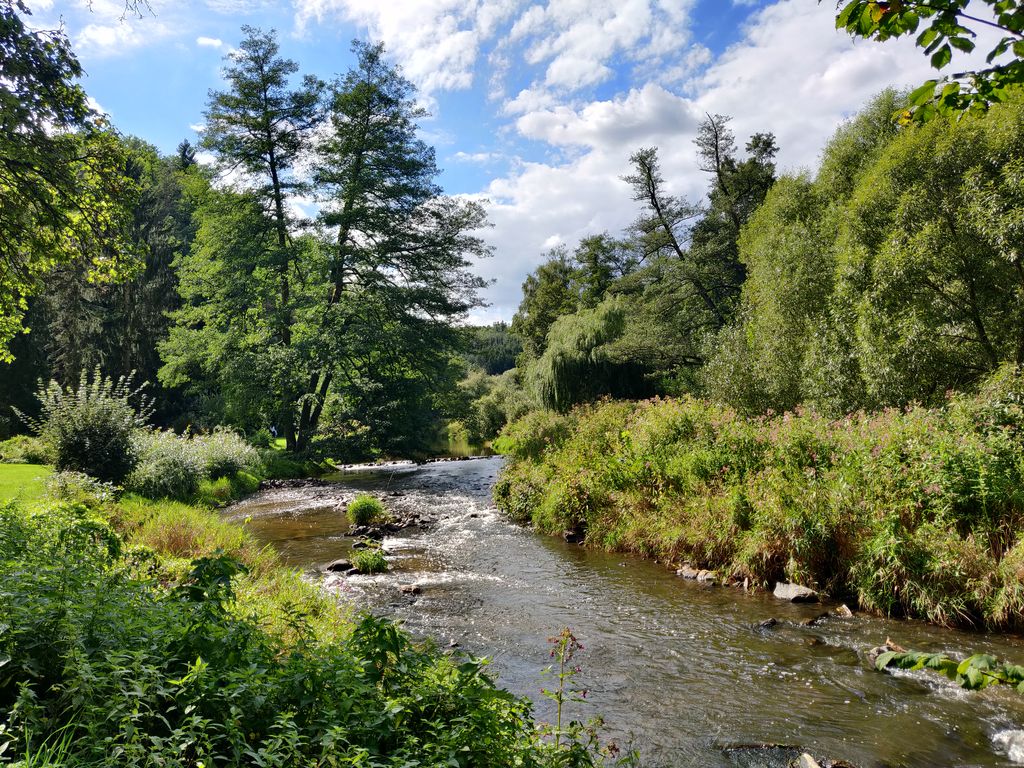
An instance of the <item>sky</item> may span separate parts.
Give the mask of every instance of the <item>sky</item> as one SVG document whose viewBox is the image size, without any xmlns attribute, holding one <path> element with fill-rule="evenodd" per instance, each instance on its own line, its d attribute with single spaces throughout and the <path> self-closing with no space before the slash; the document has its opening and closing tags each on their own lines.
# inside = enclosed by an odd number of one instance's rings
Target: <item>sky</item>
<svg viewBox="0 0 1024 768">
<path fill-rule="evenodd" d="M 353 65 L 352 39 L 382 41 L 391 59 L 415 85 L 430 115 L 420 126 L 421 137 L 436 148 L 444 192 L 482 201 L 492 226 L 483 233 L 494 253 L 474 266 L 491 283 L 482 296 L 489 303 L 470 317 L 475 323 L 510 320 L 520 300 L 522 282 L 554 246 L 573 248 L 582 237 L 603 232 L 618 236 L 641 212 L 622 176 L 630 171 L 629 156 L 641 147 L 657 146 L 668 192 L 699 202 L 706 193 L 708 178 L 697 166 L 693 137 L 704 114 L 728 114 L 740 148 L 753 132 L 775 133 L 780 172 L 814 172 L 823 147 L 836 128 L 883 88 L 917 85 L 935 73 L 909 39 L 885 42 L 856 41 L 834 27 L 835 0 L 293 0 L 151 0 L 141 13 L 126 13 L 123 0 L 28 0 L 34 27 L 63 26 L 85 69 L 84 88 L 122 133 L 139 136 L 169 154 L 184 138 L 197 143 L 209 90 L 221 88 L 224 58 L 241 39 L 243 24 L 277 31 L 282 55 L 297 61 L 300 71 L 329 79 Z M 971 56 L 953 61 L 956 68 L 972 65 Z"/>
</svg>

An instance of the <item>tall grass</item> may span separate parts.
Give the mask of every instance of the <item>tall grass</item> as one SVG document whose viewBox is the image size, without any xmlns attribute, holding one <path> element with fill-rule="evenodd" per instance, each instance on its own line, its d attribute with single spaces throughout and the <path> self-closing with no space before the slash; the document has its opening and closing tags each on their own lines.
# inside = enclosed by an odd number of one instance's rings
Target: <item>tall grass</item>
<svg viewBox="0 0 1024 768">
<path fill-rule="evenodd" d="M 498 504 L 516 519 L 550 533 L 584 529 L 588 545 L 637 552 L 673 564 L 689 563 L 765 587 L 779 580 L 793 580 L 841 597 L 855 597 L 863 607 L 888 614 L 920 617 L 940 624 L 1024 629 L 1024 387 L 1016 374 L 1008 370 L 999 372 L 978 395 L 953 397 L 943 409 L 890 410 L 830 421 L 808 410 L 750 420 L 727 408 L 696 399 L 658 399 L 636 403 L 604 402 L 561 414 L 537 412 L 507 427 L 496 446 L 511 457 L 494 491 Z"/>
</svg>

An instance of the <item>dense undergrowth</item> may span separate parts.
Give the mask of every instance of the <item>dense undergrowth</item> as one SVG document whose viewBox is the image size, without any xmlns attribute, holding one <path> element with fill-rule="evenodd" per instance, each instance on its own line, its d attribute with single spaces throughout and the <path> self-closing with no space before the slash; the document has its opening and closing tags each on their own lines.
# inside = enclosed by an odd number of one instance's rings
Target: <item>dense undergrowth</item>
<svg viewBox="0 0 1024 768">
<path fill-rule="evenodd" d="M 592 766 L 596 757 L 574 738 L 557 748 L 534 727 L 528 703 L 496 687 L 479 659 L 446 656 L 429 645 L 416 644 L 392 622 L 358 616 L 294 573 L 280 568 L 272 551 L 259 548 L 242 527 L 223 521 L 213 511 L 168 500 L 156 502 L 130 495 L 118 500 L 79 485 L 64 500 L 0 506 L 0 761 L 29 766 L 466 766 Z"/>
<path fill-rule="evenodd" d="M 944 408 L 891 410 L 830 420 L 807 410 L 747 420 L 728 408 L 691 398 L 622 402 L 606 401 L 561 415 L 548 411 L 534 412 L 506 428 L 497 447 L 510 458 L 495 489 L 496 503 L 516 519 L 546 532 L 584 531 L 588 545 L 635 552 L 673 564 L 688 563 L 769 588 L 776 580 L 794 580 L 839 597 L 855 597 L 862 607 L 887 614 L 919 617 L 941 624 L 1021 630 L 1024 623 L 1024 382 L 1007 368 L 992 377 L 977 395 L 952 397 Z"/>
</svg>

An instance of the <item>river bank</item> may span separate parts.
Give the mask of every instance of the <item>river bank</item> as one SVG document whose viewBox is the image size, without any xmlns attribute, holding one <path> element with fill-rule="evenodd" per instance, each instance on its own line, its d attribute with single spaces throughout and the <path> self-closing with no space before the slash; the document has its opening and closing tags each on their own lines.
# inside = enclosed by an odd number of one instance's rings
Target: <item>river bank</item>
<svg viewBox="0 0 1024 768">
<path fill-rule="evenodd" d="M 881 614 L 924 619 L 940 625 L 1019 631 L 1024 625 L 1024 546 L 1020 539 L 1024 514 L 1024 421 L 1019 378 L 996 379 L 976 397 L 954 397 L 945 408 L 892 410 L 832 420 L 807 412 L 749 420 L 728 409 L 695 399 L 599 403 L 564 414 L 536 411 L 508 427 L 496 446 L 510 458 L 495 488 L 496 503 L 514 519 L 544 533 L 580 539 L 588 546 L 643 555 L 676 569 L 686 566 L 713 571 L 717 578 L 769 590 L 778 582 L 794 582 Z"/>
<path fill-rule="evenodd" d="M 0 505 L 0 761 L 9 755 L 40 768 L 172 765 L 267 766 L 372 764 L 382 766 L 563 766 L 566 750 L 580 750 L 580 765 L 596 764 L 598 757 L 577 744 L 575 733 L 564 732 L 560 746 L 539 730 L 526 702 L 494 686 L 481 660 L 441 652 L 433 644 L 415 642 L 394 623 L 366 615 L 288 566 L 241 523 L 227 520 L 210 505 L 200 505 L 121 494 L 85 475 L 56 474 L 44 493 Z M 238 486 L 252 489 L 250 478 Z"/>
</svg>

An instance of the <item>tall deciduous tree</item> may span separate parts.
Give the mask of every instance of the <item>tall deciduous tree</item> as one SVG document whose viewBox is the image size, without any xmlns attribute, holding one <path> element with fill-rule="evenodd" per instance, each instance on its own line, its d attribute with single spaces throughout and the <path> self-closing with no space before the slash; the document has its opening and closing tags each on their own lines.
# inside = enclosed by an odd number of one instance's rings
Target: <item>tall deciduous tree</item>
<svg viewBox="0 0 1024 768">
<path fill-rule="evenodd" d="M 432 409 L 436 389 L 454 385 L 452 355 L 458 338 L 451 324 L 475 304 L 481 281 L 468 272 L 469 257 L 488 252 L 475 231 L 485 223 L 481 206 L 444 197 L 437 186 L 433 151 L 418 139 L 413 87 L 384 60 L 382 47 L 356 44 L 357 66 L 332 85 L 324 101 L 312 98 L 319 85 L 308 80 L 301 93 L 287 91 L 284 84 L 294 67 L 277 62 L 272 38 L 248 29 L 247 70 L 265 73 L 254 79 L 235 73 L 233 94 L 215 94 L 216 119 L 225 122 L 229 104 L 238 117 L 230 134 L 219 128 L 206 141 L 219 147 L 226 167 L 233 151 L 241 167 L 263 182 L 245 188 L 212 190 L 206 201 L 195 247 L 181 263 L 181 288 L 185 302 L 165 348 L 164 381 L 185 384 L 229 420 L 251 427 L 268 418 L 283 427 L 291 448 L 308 448 L 325 416 L 337 435 L 352 418 L 364 420 L 349 431 L 364 433 L 368 419 L 377 430 L 387 418 L 418 425 Z M 287 196 L 296 182 L 285 173 L 301 157 L 309 161 L 311 187 L 322 207 L 315 229 L 300 235 L 287 213 Z M 251 92 L 256 81 L 273 83 L 279 106 L 257 121 L 238 94 Z M 280 123 L 280 143 L 266 127 L 284 108 L 301 107 L 293 117 Z M 408 440 L 426 438 L 427 429 L 402 429 Z M 313 142 L 307 128 L 320 124 Z"/>
<path fill-rule="evenodd" d="M 59 31 L 33 31 L 24 23 L 29 9 L 19 0 L 0 0 L 0 257 L 0 362 L 9 361 L 8 342 L 21 330 L 28 297 L 37 290 L 41 275 L 56 265 L 85 258 L 92 279 L 119 276 L 131 263 L 131 254 L 122 236 L 135 188 L 123 174 L 124 159 L 119 142 L 106 128 L 105 121 L 89 107 L 85 93 L 77 81 L 83 71 L 65 35 Z"/>
<path fill-rule="evenodd" d="M 447 367 L 446 354 L 432 359 L 431 351 L 453 350 L 458 341 L 450 324 L 478 303 L 476 292 L 484 283 L 468 271 L 469 257 L 487 255 L 488 249 L 476 233 L 486 222 L 480 205 L 444 196 L 435 181 L 438 172 L 433 149 L 417 137 L 417 120 L 426 115 L 416 104 L 413 85 L 385 60 L 383 46 L 357 42 L 352 45 L 358 64 L 332 87 L 327 137 L 317 145 L 314 161 L 314 182 L 324 207 L 319 220 L 330 241 L 325 246 L 330 289 L 318 331 L 332 343 L 323 345 L 319 365 L 310 378 L 297 425 L 302 435 L 313 435 L 337 375 L 368 377 L 366 348 L 374 343 L 392 357 L 404 358 L 420 377 L 430 369 L 439 377 Z"/>
<path fill-rule="evenodd" d="M 288 197 L 302 186 L 292 173 L 295 163 L 308 147 L 312 130 L 321 119 L 320 100 L 324 85 L 314 77 L 306 76 L 296 88 L 290 81 L 299 68 L 295 61 L 279 57 L 279 46 L 273 33 L 244 26 L 245 36 L 237 51 L 229 55 L 230 63 L 224 72 L 229 90 L 210 93 L 202 144 L 216 154 L 219 170 L 226 173 L 241 172 L 250 194 L 263 208 L 272 225 L 273 236 L 267 258 L 277 277 L 274 317 L 275 334 L 271 342 L 286 348 L 293 343 L 293 327 L 296 321 L 290 274 L 296 258 L 294 223 L 289 213 Z M 297 445 L 294 423 L 289 414 L 295 404 L 286 398 L 281 404 L 280 417 L 290 449 Z"/>
</svg>

